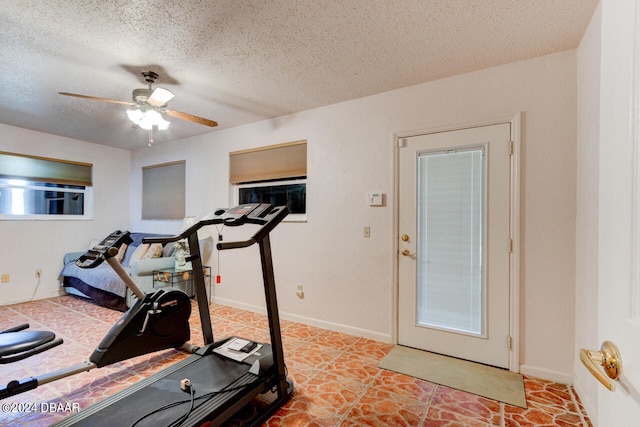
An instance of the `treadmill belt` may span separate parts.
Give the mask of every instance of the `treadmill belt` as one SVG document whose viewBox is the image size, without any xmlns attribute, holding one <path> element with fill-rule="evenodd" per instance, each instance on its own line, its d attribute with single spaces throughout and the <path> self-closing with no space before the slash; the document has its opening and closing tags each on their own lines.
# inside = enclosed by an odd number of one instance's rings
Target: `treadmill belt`
<svg viewBox="0 0 640 427">
<path fill-rule="evenodd" d="M 235 362 L 212 354 L 204 357 L 190 356 L 195 360 L 161 378 L 156 379 L 145 387 L 119 399 L 88 417 L 73 425 L 94 427 L 101 426 L 131 426 L 138 421 L 135 427 L 160 426 L 168 426 L 186 414 L 190 407 L 191 395 L 181 390 L 179 381 L 189 378 L 195 391 L 194 413 L 205 401 L 197 398 L 208 393 L 219 391 L 227 387 L 231 388 L 237 385 L 250 384 L 258 378 L 254 375 L 249 373 L 250 365 Z M 224 403 L 230 395 L 239 392 L 229 392 L 216 395 L 212 400 L 218 399 L 220 404 Z M 165 410 L 154 413 L 158 409 L 177 402 L 183 402 Z M 148 414 L 153 414 L 145 418 L 141 418 Z M 206 404 L 212 403 L 210 398 Z"/>
</svg>

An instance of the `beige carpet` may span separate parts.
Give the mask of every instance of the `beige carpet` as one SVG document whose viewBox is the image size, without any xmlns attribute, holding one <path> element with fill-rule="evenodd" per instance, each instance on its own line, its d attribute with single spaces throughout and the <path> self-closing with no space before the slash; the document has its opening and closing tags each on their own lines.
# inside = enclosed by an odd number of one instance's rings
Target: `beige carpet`
<svg viewBox="0 0 640 427">
<path fill-rule="evenodd" d="M 396 345 L 393 350 L 379 363 L 380 368 L 404 374 L 438 384 L 461 390 L 523 408 L 527 408 L 523 379 L 521 375 L 505 370 L 410 348 Z"/>
</svg>

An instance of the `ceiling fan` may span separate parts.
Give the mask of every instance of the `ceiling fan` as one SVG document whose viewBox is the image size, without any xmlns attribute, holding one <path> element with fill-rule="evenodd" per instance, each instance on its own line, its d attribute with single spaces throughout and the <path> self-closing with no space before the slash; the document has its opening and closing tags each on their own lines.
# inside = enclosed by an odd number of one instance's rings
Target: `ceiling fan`
<svg viewBox="0 0 640 427">
<path fill-rule="evenodd" d="M 152 71 L 145 71 L 141 73 L 148 84 L 148 88 L 142 88 L 134 89 L 132 93 L 132 101 L 122 101 L 86 95 L 64 92 L 58 92 L 62 95 L 125 105 L 136 108 L 127 110 L 127 115 L 132 122 L 142 128 L 149 131 L 149 147 L 153 142 L 153 131 L 166 129 L 170 123 L 160 115 L 163 113 L 171 117 L 192 122 L 211 127 L 215 127 L 219 124 L 215 121 L 190 114 L 166 108 L 168 103 L 175 95 L 169 90 L 162 88 L 158 88 L 152 89 L 152 85 L 160 75 Z"/>
</svg>

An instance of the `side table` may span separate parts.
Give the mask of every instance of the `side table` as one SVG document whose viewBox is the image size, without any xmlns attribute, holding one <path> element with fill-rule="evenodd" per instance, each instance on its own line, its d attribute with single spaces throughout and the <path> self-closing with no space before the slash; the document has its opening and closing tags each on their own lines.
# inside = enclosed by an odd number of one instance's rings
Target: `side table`
<svg viewBox="0 0 640 427">
<path fill-rule="evenodd" d="M 153 270 L 153 288 L 155 289 L 165 287 L 170 287 L 179 289 L 185 292 L 189 297 L 194 298 L 193 272 L 192 270 L 176 271 L 175 268 L 169 268 L 165 269 Z M 205 279 L 205 283 L 209 282 L 211 277 L 211 267 L 207 266 L 203 266 L 203 274 Z"/>
</svg>

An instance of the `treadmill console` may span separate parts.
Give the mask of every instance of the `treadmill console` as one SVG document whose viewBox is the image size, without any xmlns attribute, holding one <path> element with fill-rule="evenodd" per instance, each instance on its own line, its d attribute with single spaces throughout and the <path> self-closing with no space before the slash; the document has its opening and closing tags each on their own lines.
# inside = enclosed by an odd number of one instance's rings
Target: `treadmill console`
<svg viewBox="0 0 640 427">
<path fill-rule="evenodd" d="M 225 225 L 234 226 L 238 226 L 244 224 L 248 218 L 262 218 L 268 214 L 273 207 L 269 204 L 252 203 L 250 204 L 244 204 L 224 210 L 223 209 L 217 210 L 214 214 L 222 219 Z"/>
<path fill-rule="evenodd" d="M 122 244 L 128 244 L 132 242 L 129 231 L 124 231 L 116 230 L 104 239 L 97 245 L 85 252 L 76 262 L 76 266 L 83 268 L 93 268 L 99 265 L 108 258 L 115 255 Z M 111 248 L 115 248 L 115 251 L 110 251 Z"/>
</svg>

